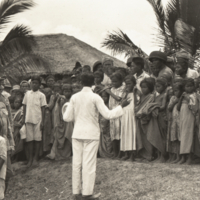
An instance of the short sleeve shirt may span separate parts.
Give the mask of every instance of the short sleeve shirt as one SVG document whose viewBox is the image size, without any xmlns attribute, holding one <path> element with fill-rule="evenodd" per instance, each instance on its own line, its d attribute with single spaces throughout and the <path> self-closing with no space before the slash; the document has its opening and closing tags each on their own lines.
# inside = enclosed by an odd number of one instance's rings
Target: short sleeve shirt
<svg viewBox="0 0 200 200">
<path fill-rule="evenodd" d="M 46 98 L 44 94 L 39 91 L 35 91 L 35 92 L 31 90 L 32 91 L 27 91 L 23 100 L 23 104 L 26 105 L 26 114 L 25 123 L 27 123 L 38 124 L 42 119 L 42 114 L 41 107 L 45 106 L 47 105 L 46 100 Z"/>
</svg>

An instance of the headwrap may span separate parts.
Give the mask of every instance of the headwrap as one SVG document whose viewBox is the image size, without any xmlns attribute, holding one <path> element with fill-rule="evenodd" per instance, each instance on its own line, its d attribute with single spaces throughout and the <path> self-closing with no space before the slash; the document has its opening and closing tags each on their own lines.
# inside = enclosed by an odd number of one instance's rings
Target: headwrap
<svg viewBox="0 0 200 200">
<path fill-rule="evenodd" d="M 20 86 L 22 86 L 22 84 L 26 84 L 30 85 L 28 81 L 24 80 L 20 83 Z"/>
<path fill-rule="evenodd" d="M 20 85 L 14 85 L 12 89 L 12 91 L 15 90 L 19 90 L 20 89 Z"/>
<path fill-rule="evenodd" d="M 55 77 L 52 75 L 48 75 L 50 76 L 47 76 L 45 81 L 46 81 L 47 83 L 48 79 L 52 78 L 50 79 L 54 79 L 55 82 Z"/>
<path fill-rule="evenodd" d="M 102 66 L 102 62 L 100 61 L 96 61 L 93 65 L 92 70 L 94 73 L 97 69 L 97 66 L 101 64 Z"/>
</svg>

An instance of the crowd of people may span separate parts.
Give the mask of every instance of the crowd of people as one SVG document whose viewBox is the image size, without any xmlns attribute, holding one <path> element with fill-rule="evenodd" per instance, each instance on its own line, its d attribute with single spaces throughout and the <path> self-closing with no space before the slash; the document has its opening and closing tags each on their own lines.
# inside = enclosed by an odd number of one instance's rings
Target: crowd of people
<svg viewBox="0 0 200 200">
<path fill-rule="evenodd" d="M 53 75 L 48 75 L 45 79 L 39 76 L 32 76 L 30 80 L 22 80 L 20 84 L 11 86 L 6 78 L 0 78 L 0 103 L 1 107 L 0 112 L 0 180 L 0 199 L 3 199 L 3 194 L 6 189 L 9 178 L 13 173 L 11 163 L 24 160 L 27 167 L 37 167 L 39 158 L 44 158 L 59 160 L 66 159 L 72 156 L 72 134 L 74 126 L 73 122 L 64 122 L 63 117 L 64 107 L 65 103 L 70 101 L 72 95 L 82 90 L 82 86 L 80 80 L 81 74 L 89 73 L 93 73 L 94 79 L 93 92 L 99 95 L 103 100 L 106 106 L 110 109 L 117 107 L 124 98 L 130 99 L 130 104 L 123 108 L 123 116 L 117 119 L 107 120 L 103 116 L 99 115 L 100 137 L 100 141 L 98 151 L 98 156 L 104 158 L 127 160 L 135 161 L 135 159 L 144 160 L 155 162 L 165 162 L 181 164 L 193 164 L 200 156 L 200 130 L 199 125 L 200 103 L 200 78 L 198 72 L 191 67 L 190 57 L 184 52 L 180 52 L 176 54 L 174 67 L 166 67 L 167 56 L 163 53 L 159 51 L 153 51 L 149 57 L 151 72 L 145 70 L 145 59 L 137 55 L 130 57 L 127 61 L 127 68 L 119 67 L 115 67 L 112 59 L 106 58 L 102 61 L 95 62 L 92 68 L 88 65 L 83 66 L 77 68 L 72 71 L 65 71 L 60 79 L 57 78 Z"/>
</svg>

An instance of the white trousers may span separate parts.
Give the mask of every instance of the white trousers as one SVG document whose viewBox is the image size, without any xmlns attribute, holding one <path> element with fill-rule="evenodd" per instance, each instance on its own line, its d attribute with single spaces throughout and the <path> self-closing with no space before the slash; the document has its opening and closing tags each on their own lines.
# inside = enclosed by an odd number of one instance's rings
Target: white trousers
<svg viewBox="0 0 200 200">
<path fill-rule="evenodd" d="M 93 193 L 95 181 L 96 173 L 96 169 L 97 153 L 99 145 L 99 141 L 97 140 L 90 140 L 72 139 L 73 156 L 72 173 L 72 182 L 73 194 L 77 194 L 88 195 L 92 195 Z M 81 169 L 82 171 L 82 177 L 81 174 Z"/>
</svg>

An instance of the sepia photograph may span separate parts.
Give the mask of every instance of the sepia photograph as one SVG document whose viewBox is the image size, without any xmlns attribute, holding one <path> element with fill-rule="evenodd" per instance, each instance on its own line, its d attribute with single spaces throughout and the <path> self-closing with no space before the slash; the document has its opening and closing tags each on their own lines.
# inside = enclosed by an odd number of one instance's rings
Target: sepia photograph
<svg viewBox="0 0 200 200">
<path fill-rule="evenodd" d="M 62 0 L 0 0 L 0 200 L 200 200 L 200 0 Z"/>
</svg>

